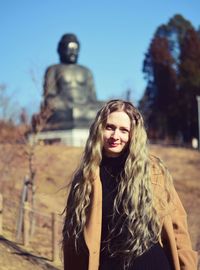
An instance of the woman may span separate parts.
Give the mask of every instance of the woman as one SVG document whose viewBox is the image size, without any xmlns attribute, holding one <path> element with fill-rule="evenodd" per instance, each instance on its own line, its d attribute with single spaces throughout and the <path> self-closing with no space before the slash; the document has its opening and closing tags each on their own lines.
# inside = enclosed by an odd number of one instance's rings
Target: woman
<svg viewBox="0 0 200 270">
<path fill-rule="evenodd" d="M 158 158 L 152 156 L 148 153 L 146 132 L 141 114 L 130 102 L 119 100 L 111 100 L 98 112 L 96 118 L 91 126 L 82 161 L 72 180 L 72 184 L 66 208 L 66 216 L 63 231 L 64 270 L 121 270 L 125 269 L 132 270 L 142 270 L 146 269 L 161 270 L 196 270 L 196 254 L 192 249 L 190 240 L 187 230 L 186 214 L 175 190 L 168 172 Z"/>
</svg>

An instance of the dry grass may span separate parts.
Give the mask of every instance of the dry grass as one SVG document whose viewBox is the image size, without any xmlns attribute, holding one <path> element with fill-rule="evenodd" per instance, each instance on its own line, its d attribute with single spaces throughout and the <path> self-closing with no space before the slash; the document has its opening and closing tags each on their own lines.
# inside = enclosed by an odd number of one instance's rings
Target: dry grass
<svg viewBox="0 0 200 270">
<path fill-rule="evenodd" d="M 77 165 L 81 157 L 82 149 L 57 145 L 51 146 L 38 146 L 35 150 L 34 160 L 33 164 L 36 171 L 35 183 L 36 185 L 36 210 L 46 214 L 46 217 L 36 214 L 36 225 L 35 234 L 31 242 L 29 250 L 35 254 L 49 258 L 51 257 L 51 251 L 50 247 L 51 241 L 51 233 L 50 235 L 51 222 L 50 213 L 54 212 L 61 214 L 66 203 L 67 191 L 66 187 L 70 180 L 71 176 Z M 162 159 L 169 169 L 173 177 L 176 188 L 188 213 L 188 217 L 189 229 L 193 245 L 195 249 L 200 249 L 200 182 L 199 176 L 200 166 L 200 153 L 196 151 L 188 149 L 151 145 L 151 152 Z M 24 176 L 28 173 L 28 163 L 23 151 L 22 146 L 0 145 L 0 152 L 1 156 L 0 165 L 0 189 L 4 196 L 7 208 L 5 215 L 6 224 L 4 224 L 4 231 L 6 236 L 14 240 L 17 216 Z M 5 259 L 3 263 L 0 257 L 0 265 L 6 264 Z M 17 265 L 17 259 L 13 255 L 13 260 L 16 260 L 15 264 Z M 7 265 L 11 262 L 10 256 Z M 61 222 L 60 228 L 63 226 Z M 19 268 L 23 270 L 27 268 Z"/>
</svg>

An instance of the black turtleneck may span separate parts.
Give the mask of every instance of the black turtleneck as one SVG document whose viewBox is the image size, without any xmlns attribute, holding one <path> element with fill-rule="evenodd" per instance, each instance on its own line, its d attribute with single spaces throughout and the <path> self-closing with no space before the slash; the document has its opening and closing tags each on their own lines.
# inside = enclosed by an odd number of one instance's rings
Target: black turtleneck
<svg viewBox="0 0 200 270">
<path fill-rule="evenodd" d="M 102 224 L 101 243 L 100 266 L 99 270 L 109 270 L 113 269 L 118 270 L 123 270 L 123 261 L 120 256 L 111 258 L 108 249 L 107 245 L 107 241 L 109 236 L 109 227 L 112 227 L 113 207 L 115 197 L 117 193 L 118 187 L 119 176 L 123 171 L 125 163 L 127 156 L 127 152 L 117 157 L 108 157 L 103 155 L 102 161 L 100 165 L 100 177 L 102 184 L 102 192 L 103 196 L 102 205 Z M 165 270 L 171 270 L 165 254 L 163 250 L 159 244 L 155 244 L 155 245 L 142 255 L 135 260 L 133 264 L 128 270 Z"/>
<path fill-rule="evenodd" d="M 102 210 L 102 238 L 101 236 L 102 242 L 102 249 L 104 250 L 106 245 L 104 243 L 108 237 L 109 231 L 108 227 L 111 226 L 113 213 L 113 206 L 115 197 L 117 193 L 118 185 L 119 178 L 120 174 L 123 170 L 126 158 L 126 156 L 113 157 L 109 157 L 103 156 L 103 158 L 100 167 L 100 176 L 102 184 L 103 197 Z"/>
</svg>

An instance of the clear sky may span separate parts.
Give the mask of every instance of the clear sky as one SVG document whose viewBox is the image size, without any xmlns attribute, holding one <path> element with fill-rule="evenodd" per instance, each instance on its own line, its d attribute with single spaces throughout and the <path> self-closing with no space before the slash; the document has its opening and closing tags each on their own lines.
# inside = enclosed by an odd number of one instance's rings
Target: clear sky
<svg viewBox="0 0 200 270">
<path fill-rule="evenodd" d="M 142 72 L 142 66 L 145 54 L 156 29 L 159 25 L 167 23 L 170 18 L 178 13 L 182 15 L 192 23 L 195 28 L 198 28 L 200 24 L 200 0 L 123 0 L 103 0 L 99 1 L 91 0 L 75 0 L 71 1 L 67 0 L 17 0 L 1 0 L 0 5 L 1 14 L 0 19 L 0 31 L 1 35 L 0 52 L 0 83 L 6 84 L 9 91 L 15 100 L 18 100 L 19 104 L 28 108 L 30 113 L 37 111 L 42 97 L 42 88 L 44 72 L 47 67 L 51 65 L 59 62 L 57 51 L 57 44 L 63 34 L 72 32 L 76 34 L 80 41 L 81 47 L 78 63 L 86 66 L 91 69 L 94 76 L 97 94 L 98 99 L 103 100 L 114 97 L 121 97 L 129 87 L 132 91 L 132 99 L 138 102 L 144 91 L 145 85 L 144 76 Z"/>
</svg>

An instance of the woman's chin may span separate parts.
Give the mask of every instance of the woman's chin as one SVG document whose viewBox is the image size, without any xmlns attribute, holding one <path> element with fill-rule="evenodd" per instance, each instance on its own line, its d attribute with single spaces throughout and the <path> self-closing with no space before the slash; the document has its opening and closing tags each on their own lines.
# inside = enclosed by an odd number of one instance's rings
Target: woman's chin
<svg viewBox="0 0 200 270">
<path fill-rule="evenodd" d="M 121 148 L 120 150 L 116 149 L 112 149 L 114 148 L 105 150 L 105 155 L 109 157 L 118 157 L 122 152 Z"/>
</svg>

